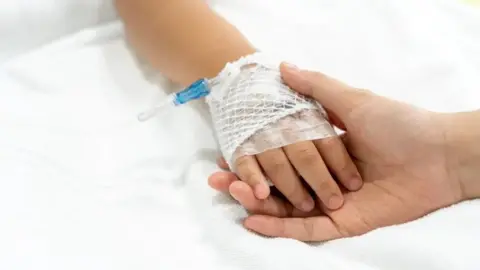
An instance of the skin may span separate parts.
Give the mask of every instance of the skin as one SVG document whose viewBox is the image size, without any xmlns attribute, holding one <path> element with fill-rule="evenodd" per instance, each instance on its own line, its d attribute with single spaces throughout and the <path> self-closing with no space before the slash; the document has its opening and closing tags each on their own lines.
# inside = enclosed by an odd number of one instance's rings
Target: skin
<svg viewBox="0 0 480 270">
<path fill-rule="evenodd" d="M 138 54 L 154 68 L 172 80 L 185 86 L 190 84 L 200 78 L 208 78 L 216 76 L 228 62 L 234 61 L 241 57 L 255 52 L 254 48 L 236 28 L 210 9 L 204 0 L 115 0 L 119 15 L 123 20 L 128 40 Z M 344 199 L 340 188 L 345 188 L 353 191 L 361 188 L 362 180 L 356 167 L 340 139 L 336 137 L 322 140 L 303 142 L 268 151 L 255 156 L 246 156 L 238 159 L 235 164 L 237 176 L 252 188 L 256 199 L 266 199 L 271 192 L 265 180 L 267 176 L 288 200 L 298 209 L 308 212 L 315 208 L 315 201 L 319 198 L 325 208 L 338 209 L 343 205 Z M 313 198 L 298 176 L 301 176 L 315 192 Z M 191 41 L 195 41 L 194 47 Z"/>
<path fill-rule="evenodd" d="M 327 209 L 321 205 L 309 213 L 304 213 L 294 209 L 289 202 L 273 194 L 265 200 L 255 198 L 250 187 L 228 172 L 220 172 L 211 176 L 209 180 L 210 185 L 217 190 L 230 193 L 236 200 L 250 211 L 251 215 L 243 222 L 246 228 L 267 236 L 292 238 L 304 241 L 323 241 L 360 235 L 381 227 L 403 223 L 417 219 L 438 209 L 463 201 L 480 197 L 480 144 L 477 140 L 480 136 L 480 111 L 449 114 L 443 114 L 427 111 L 362 90 L 356 89 L 318 72 L 304 71 L 288 65 L 283 65 L 281 69 L 284 81 L 296 91 L 314 98 L 324 105 L 336 125 L 346 131 L 342 137 L 364 180 L 364 185 L 360 191 L 344 193 L 345 202 L 342 208 L 335 211 Z"/>
</svg>

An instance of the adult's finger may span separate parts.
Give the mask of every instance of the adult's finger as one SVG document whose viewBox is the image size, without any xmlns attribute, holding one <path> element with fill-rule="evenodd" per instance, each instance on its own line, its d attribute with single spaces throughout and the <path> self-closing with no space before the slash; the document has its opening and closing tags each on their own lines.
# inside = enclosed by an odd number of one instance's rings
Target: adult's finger
<svg viewBox="0 0 480 270">
<path fill-rule="evenodd" d="M 263 235 L 273 237 L 291 238 L 306 242 L 317 241 L 324 241 L 347 237 L 341 233 L 331 219 L 326 216 L 321 216 L 302 218 L 283 218 L 261 215 L 255 215 L 249 217 L 244 220 L 244 225 L 246 228 Z"/>
<path fill-rule="evenodd" d="M 365 102 L 374 95 L 367 91 L 353 88 L 341 82 L 319 72 L 301 70 L 292 65 L 284 63 L 280 68 L 283 81 L 294 90 L 304 95 L 309 96 L 315 99 L 329 111 L 338 116 L 339 120 L 345 123 L 350 112 L 357 106 Z"/>
<path fill-rule="evenodd" d="M 251 186 L 254 190 L 256 197 L 260 199 L 264 199 L 268 197 L 269 193 L 269 186 L 263 173 L 259 165 L 255 156 L 242 156 L 236 160 L 235 171 L 241 180 L 245 182 Z"/>
</svg>

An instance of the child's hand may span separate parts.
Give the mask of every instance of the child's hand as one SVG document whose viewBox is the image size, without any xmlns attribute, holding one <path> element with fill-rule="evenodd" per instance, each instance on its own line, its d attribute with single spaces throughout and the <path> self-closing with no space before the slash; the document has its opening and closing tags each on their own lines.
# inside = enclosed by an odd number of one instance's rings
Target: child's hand
<svg viewBox="0 0 480 270">
<path fill-rule="evenodd" d="M 360 174 L 351 159 L 340 137 L 337 136 L 313 141 L 306 141 L 267 151 L 254 156 L 243 156 L 236 160 L 236 170 L 239 178 L 251 186 L 257 199 L 266 199 L 271 193 L 265 177 L 268 177 L 278 190 L 297 208 L 305 212 L 310 212 L 316 205 L 308 190 L 311 189 L 325 207 L 332 210 L 340 208 L 343 203 L 343 197 L 339 186 L 340 182 L 347 190 L 354 191 L 360 189 L 362 182 Z M 227 164 L 223 158 L 218 161 L 220 168 L 229 169 Z"/>
<path fill-rule="evenodd" d="M 272 66 L 275 61 L 259 52 L 245 57 L 226 66 L 220 77 L 229 79 L 224 83 L 213 87 L 207 99 L 220 148 L 225 158 L 239 178 L 251 187 L 257 199 L 264 200 L 270 195 L 270 189 L 267 183 L 267 177 L 294 207 L 306 212 L 312 211 L 317 197 L 327 209 L 335 210 L 343 206 L 343 197 L 339 184 L 352 191 L 357 190 L 362 186 L 362 180 L 341 139 L 337 136 L 323 111 L 314 101 L 293 91 L 282 80 L 280 72 Z M 314 199 L 310 194 L 309 189 L 314 195 Z"/>
</svg>

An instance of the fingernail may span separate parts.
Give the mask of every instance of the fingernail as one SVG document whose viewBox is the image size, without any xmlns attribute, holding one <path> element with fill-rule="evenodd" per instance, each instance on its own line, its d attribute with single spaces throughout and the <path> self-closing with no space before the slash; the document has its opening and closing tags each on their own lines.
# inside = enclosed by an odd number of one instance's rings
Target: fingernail
<svg viewBox="0 0 480 270">
<path fill-rule="evenodd" d="M 333 195 L 329 198 L 328 203 L 329 208 L 335 210 L 341 207 L 343 203 L 343 199 L 339 196 L 337 195 Z"/>
<path fill-rule="evenodd" d="M 362 184 L 363 184 L 361 179 L 359 178 L 361 177 L 355 177 L 351 179 L 349 183 L 350 183 L 350 189 L 354 191 L 359 190 L 361 188 Z"/>
<path fill-rule="evenodd" d="M 306 200 L 301 204 L 301 210 L 305 212 L 309 212 L 314 209 L 315 204 L 314 202 L 311 198 Z"/>
</svg>

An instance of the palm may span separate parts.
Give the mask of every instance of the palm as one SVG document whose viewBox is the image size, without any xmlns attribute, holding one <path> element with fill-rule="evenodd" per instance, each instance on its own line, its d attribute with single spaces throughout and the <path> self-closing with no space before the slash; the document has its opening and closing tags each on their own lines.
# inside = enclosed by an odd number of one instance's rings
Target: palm
<svg viewBox="0 0 480 270">
<path fill-rule="evenodd" d="M 456 198 L 449 189 L 438 187 L 445 187 L 445 185 L 437 185 L 436 181 L 444 181 L 440 179 L 424 178 L 405 167 L 389 166 L 379 166 L 361 162 L 356 163 L 362 172 L 365 182 L 361 190 L 357 192 L 345 194 L 345 203 L 343 207 L 337 211 L 326 213 L 342 234 L 346 235 L 358 235 L 376 228 L 402 223 L 416 219 L 432 211 L 455 202 Z"/>
<path fill-rule="evenodd" d="M 379 227 L 406 222 L 420 217 L 434 210 L 457 202 L 461 196 L 459 188 L 450 186 L 446 166 L 445 154 L 442 148 L 435 145 L 442 143 L 443 135 L 440 128 L 435 125 L 434 114 L 416 109 L 406 105 L 376 97 L 370 102 L 357 107 L 351 114 L 351 121 L 354 125 L 346 126 L 351 130 L 348 134 L 356 134 L 346 141 L 350 150 L 357 160 L 357 166 L 361 173 L 365 183 L 359 192 L 345 194 L 345 204 L 339 211 L 327 213 L 338 228 L 356 234 Z"/>
</svg>

